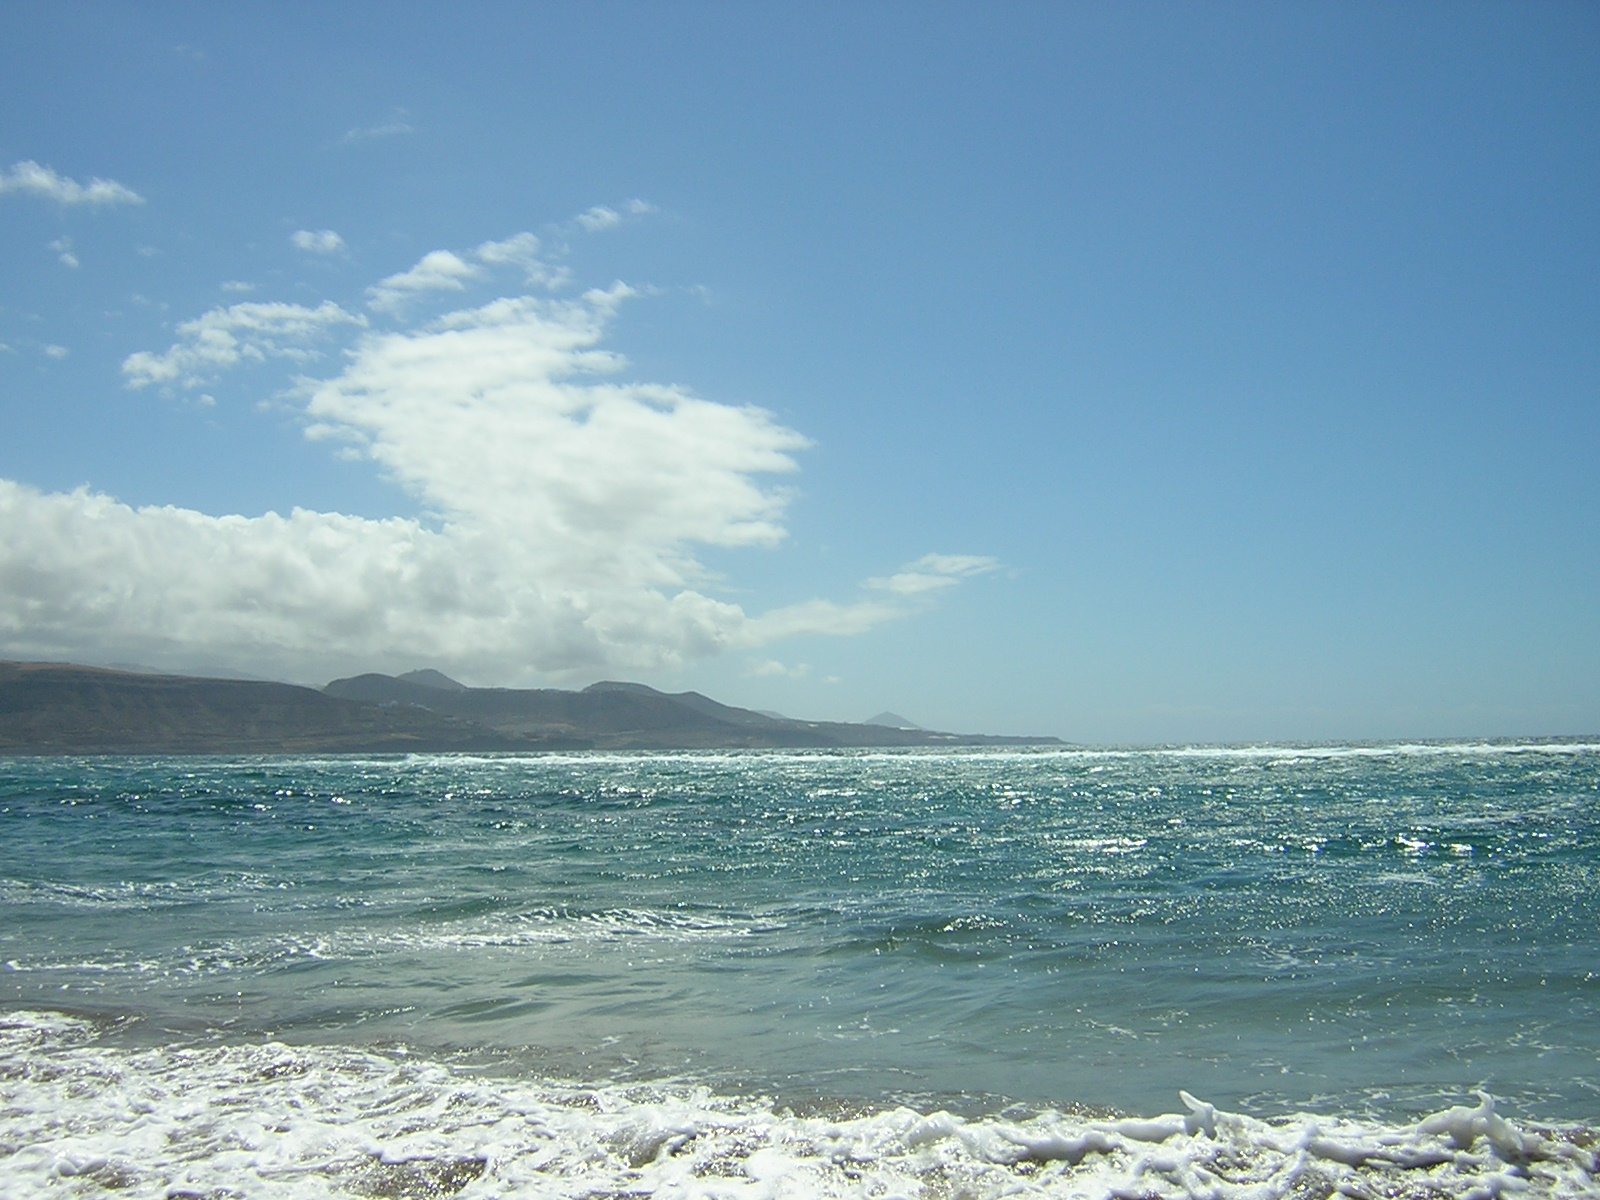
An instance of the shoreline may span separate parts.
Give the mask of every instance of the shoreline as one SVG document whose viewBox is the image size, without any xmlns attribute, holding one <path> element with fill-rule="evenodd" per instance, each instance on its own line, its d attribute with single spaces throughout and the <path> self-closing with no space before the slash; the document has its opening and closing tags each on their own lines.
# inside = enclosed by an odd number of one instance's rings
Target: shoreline
<svg viewBox="0 0 1600 1200">
<path fill-rule="evenodd" d="M 1081 1195 L 1084 1187 L 1162 1196 L 1218 1194 L 1333 1197 L 1353 1188 L 1402 1199 L 1516 1188 L 1519 1195 L 1552 1200 L 1590 1194 L 1600 1182 L 1599 1129 L 1509 1117 L 1486 1095 L 1388 1123 L 1330 1111 L 1259 1119 L 1180 1093 L 1172 1109 L 1145 1115 L 1005 1111 L 978 1115 L 896 1106 L 821 1105 L 800 1111 L 753 1096 L 727 1095 L 684 1080 L 590 1084 L 491 1074 L 410 1052 L 266 1042 L 120 1049 L 101 1045 L 88 1021 L 36 1011 L 0 1013 L 0 1094 L 9 1097 L 0 1125 L 14 1181 L 83 1178 L 110 1190 L 162 1188 L 168 1197 L 244 1187 L 253 1195 L 322 1195 L 294 1181 L 319 1179 L 338 1188 L 395 1195 L 578 1196 L 604 1191 L 718 1195 L 716 1180 L 765 1181 L 789 1194 L 853 1196 L 959 1180 L 969 1196 L 1000 1197 L 1025 1184 L 1043 1195 Z"/>
</svg>

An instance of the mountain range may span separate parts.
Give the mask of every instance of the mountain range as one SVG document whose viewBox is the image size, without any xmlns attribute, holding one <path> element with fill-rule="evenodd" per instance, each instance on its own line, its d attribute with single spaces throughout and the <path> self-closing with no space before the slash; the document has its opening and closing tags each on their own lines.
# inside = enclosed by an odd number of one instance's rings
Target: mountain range
<svg viewBox="0 0 1600 1200">
<path fill-rule="evenodd" d="M 601 682 L 580 690 L 470 688 L 434 670 L 397 675 L 367 674 L 335 680 L 320 690 L 282 683 L 153 674 L 53 663 L 0 662 L 0 754 L 189 753 L 363 753 L 762 748 L 903 747 L 1051 744 L 1056 738 L 943 733 L 885 723 L 810 722 L 729 706 L 694 692 L 668 694 L 638 683 Z"/>
</svg>

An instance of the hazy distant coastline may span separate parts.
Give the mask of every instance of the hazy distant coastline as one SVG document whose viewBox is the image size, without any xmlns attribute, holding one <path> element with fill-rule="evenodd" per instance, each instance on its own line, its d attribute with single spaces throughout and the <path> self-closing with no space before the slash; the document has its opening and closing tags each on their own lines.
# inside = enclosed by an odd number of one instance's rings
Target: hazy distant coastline
<svg viewBox="0 0 1600 1200">
<path fill-rule="evenodd" d="M 56 663 L 0 662 L 0 754 L 205 753 L 359 753 L 535 751 L 539 750 L 888 747 L 1059 744 L 1057 737 L 947 733 L 881 723 L 810 722 L 729 706 L 694 692 L 667 694 L 637 683 L 601 682 L 582 690 L 469 688 L 434 670 L 398 676 L 366 674 L 333 681 L 321 690 L 275 682 L 141 673 Z"/>
</svg>

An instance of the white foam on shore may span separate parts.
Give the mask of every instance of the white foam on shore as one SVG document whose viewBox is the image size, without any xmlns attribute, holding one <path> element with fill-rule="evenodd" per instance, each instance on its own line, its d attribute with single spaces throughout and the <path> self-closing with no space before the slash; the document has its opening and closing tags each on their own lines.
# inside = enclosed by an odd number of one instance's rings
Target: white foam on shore
<svg viewBox="0 0 1600 1200">
<path fill-rule="evenodd" d="M 336 1197 L 671 1197 L 689 1200 L 826 1197 L 1211 1197 L 1215 1200 L 1319 1200 L 1359 1195 L 1415 1199 L 1519 1196 L 1537 1200 L 1600 1196 L 1595 1130 L 1512 1123 L 1486 1098 L 1406 1124 L 1301 1116 L 1269 1121 L 1228 1113 L 1183 1094 L 1183 1112 L 1147 1118 L 1094 1120 L 1050 1111 L 1023 1119 L 973 1118 L 901 1108 L 819 1115 L 793 1113 L 762 1099 L 719 1096 L 690 1084 L 576 1086 L 493 1075 L 404 1053 L 263 1044 L 130 1049 L 104 1044 L 93 1022 L 51 1012 L 0 1015 L 0 1198 L 50 1196 L 331 1198 Z"/>
</svg>

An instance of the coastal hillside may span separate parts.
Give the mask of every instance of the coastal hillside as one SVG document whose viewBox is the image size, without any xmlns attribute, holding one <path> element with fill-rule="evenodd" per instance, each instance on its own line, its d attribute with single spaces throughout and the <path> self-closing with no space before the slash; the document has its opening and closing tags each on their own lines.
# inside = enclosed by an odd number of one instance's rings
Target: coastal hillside
<svg viewBox="0 0 1600 1200">
<path fill-rule="evenodd" d="M 280 683 L 136 673 L 63 664 L 0 662 L 0 753 L 53 754 L 134 753 L 313 753 L 478 750 L 526 748 L 471 724 L 420 709 L 386 707 L 342 699 L 313 689 Z"/>
<path fill-rule="evenodd" d="M 333 681 L 323 690 L 330 696 L 400 708 L 413 708 L 466 721 L 504 736 L 560 738 L 604 749 L 903 747 L 950 745 L 1011 745 L 1055 742 L 1055 738 L 946 733 L 859 723 L 801 721 L 726 705 L 695 692 L 665 693 L 638 683 L 604 681 L 580 690 L 467 688 L 443 676 L 424 682 L 415 674 L 399 677 L 371 674 Z"/>
<path fill-rule="evenodd" d="M 152 674 L 51 663 L 0 662 L 0 754 L 189 753 L 361 753 L 618 749 L 796 748 L 1024 744 L 1055 739 L 953 734 L 858 724 L 796 721 L 725 705 L 695 692 L 669 694 L 635 683 L 603 682 L 581 690 L 469 688 L 434 670 L 399 677 L 371 674 L 333 681 L 321 690 L 280 683 Z"/>
</svg>

